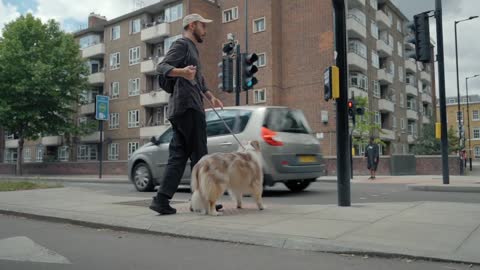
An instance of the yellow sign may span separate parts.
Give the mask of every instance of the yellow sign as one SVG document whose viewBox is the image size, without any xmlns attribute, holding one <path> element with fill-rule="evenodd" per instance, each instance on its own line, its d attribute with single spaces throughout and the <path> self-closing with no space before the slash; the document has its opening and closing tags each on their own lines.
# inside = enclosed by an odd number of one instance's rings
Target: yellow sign
<svg viewBox="0 0 480 270">
<path fill-rule="evenodd" d="M 441 123 L 437 122 L 436 124 L 435 122 L 435 138 L 437 139 L 441 139 Z"/>
</svg>

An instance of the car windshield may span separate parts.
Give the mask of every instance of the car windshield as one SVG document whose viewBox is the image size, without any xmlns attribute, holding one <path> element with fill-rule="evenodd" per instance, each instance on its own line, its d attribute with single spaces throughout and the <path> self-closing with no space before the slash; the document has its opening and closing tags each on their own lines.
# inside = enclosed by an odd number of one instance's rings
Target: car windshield
<svg viewBox="0 0 480 270">
<path fill-rule="evenodd" d="M 286 108 L 271 108 L 273 109 L 268 109 L 263 126 L 273 131 L 281 132 L 294 133 L 301 133 L 306 134 L 310 133 L 310 128 L 306 119 L 302 111 L 300 110 L 294 110 Z"/>
</svg>

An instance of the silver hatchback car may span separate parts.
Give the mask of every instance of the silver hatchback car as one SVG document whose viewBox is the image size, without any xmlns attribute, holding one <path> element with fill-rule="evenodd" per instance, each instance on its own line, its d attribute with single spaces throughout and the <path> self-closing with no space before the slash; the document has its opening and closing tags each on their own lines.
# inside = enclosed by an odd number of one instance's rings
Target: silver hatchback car
<svg viewBox="0 0 480 270">
<path fill-rule="evenodd" d="M 302 111 L 290 109 L 286 107 L 260 106 L 242 106 L 238 107 L 228 107 L 217 111 L 242 143 L 251 140 L 256 140 L 260 142 L 263 158 L 264 186 L 272 186 L 279 182 L 284 183 L 289 190 L 296 192 L 303 191 L 318 177 L 325 175 L 325 163 L 322 157 L 319 142 L 313 135 L 305 117 Z M 172 137 L 172 129 L 170 128 L 157 138 L 152 137 L 151 142 L 144 145 L 132 154 L 128 162 L 128 168 L 129 178 L 138 191 L 152 191 L 156 185 L 161 184 L 163 174 L 167 164 L 169 153 L 169 143 Z M 209 153 L 220 152 L 235 152 L 239 147 L 235 138 L 231 135 L 223 122 L 213 110 L 206 110 L 207 128 L 207 141 Z M 188 185 L 190 181 L 190 166 L 188 163 L 181 184 Z"/>
</svg>

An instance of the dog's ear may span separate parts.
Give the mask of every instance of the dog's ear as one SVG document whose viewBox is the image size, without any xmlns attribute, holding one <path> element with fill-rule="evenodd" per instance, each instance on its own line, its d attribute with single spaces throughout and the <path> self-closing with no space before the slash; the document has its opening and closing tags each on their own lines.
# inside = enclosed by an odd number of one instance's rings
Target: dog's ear
<svg viewBox="0 0 480 270">
<path fill-rule="evenodd" d="M 258 141 L 254 140 L 255 141 L 251 141 L 250 144 L 256 151 L 260 151 L 260 143 Z"/>
</svg>

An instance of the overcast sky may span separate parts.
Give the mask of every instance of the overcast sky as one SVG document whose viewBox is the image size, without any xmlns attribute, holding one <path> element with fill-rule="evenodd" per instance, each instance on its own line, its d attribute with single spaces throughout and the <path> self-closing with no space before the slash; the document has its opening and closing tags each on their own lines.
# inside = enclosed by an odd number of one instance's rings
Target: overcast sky
<svg viewBox="0 0 480 270">
<path fill-rule="evenodd" d="M 68 31 L 78 30 L 81 25 L 85 25 L 87 17 L 90 12 L 98 13 L 111 19 L 133 10 L 135 2 L 143 2 L 144 5 L 149 5 L 159 0 L 83 0 L 79 1 L 65 0 L 0 0 L 0 28 L 3 28 L 3 24 L 12 20 L 23 14 L 30 12 L 43 19 L 53 18 L 61 22 L 63 28 Z M 480 14 L 480 0 L 443 0 L 443 20 L 445 48 L 447 95 L 456 95 L 455 49 L 454 36 L 454 21 Z M 460 72 L 460 87 L 461 93 L 465 94 L 465 77 L 480 73 L 480 19 L 464 22 L 458 25 L 459 68 Z M 434 9 L 435 0 L 393 0 L 408 18 L 413 18 L 414 14 Z M 480 94 L 480 77 L 469 81 L 469 94 Z M 431 34 L 434 39 L 436 35 L 435 21 L 431 18 Z"/>
</svg>

